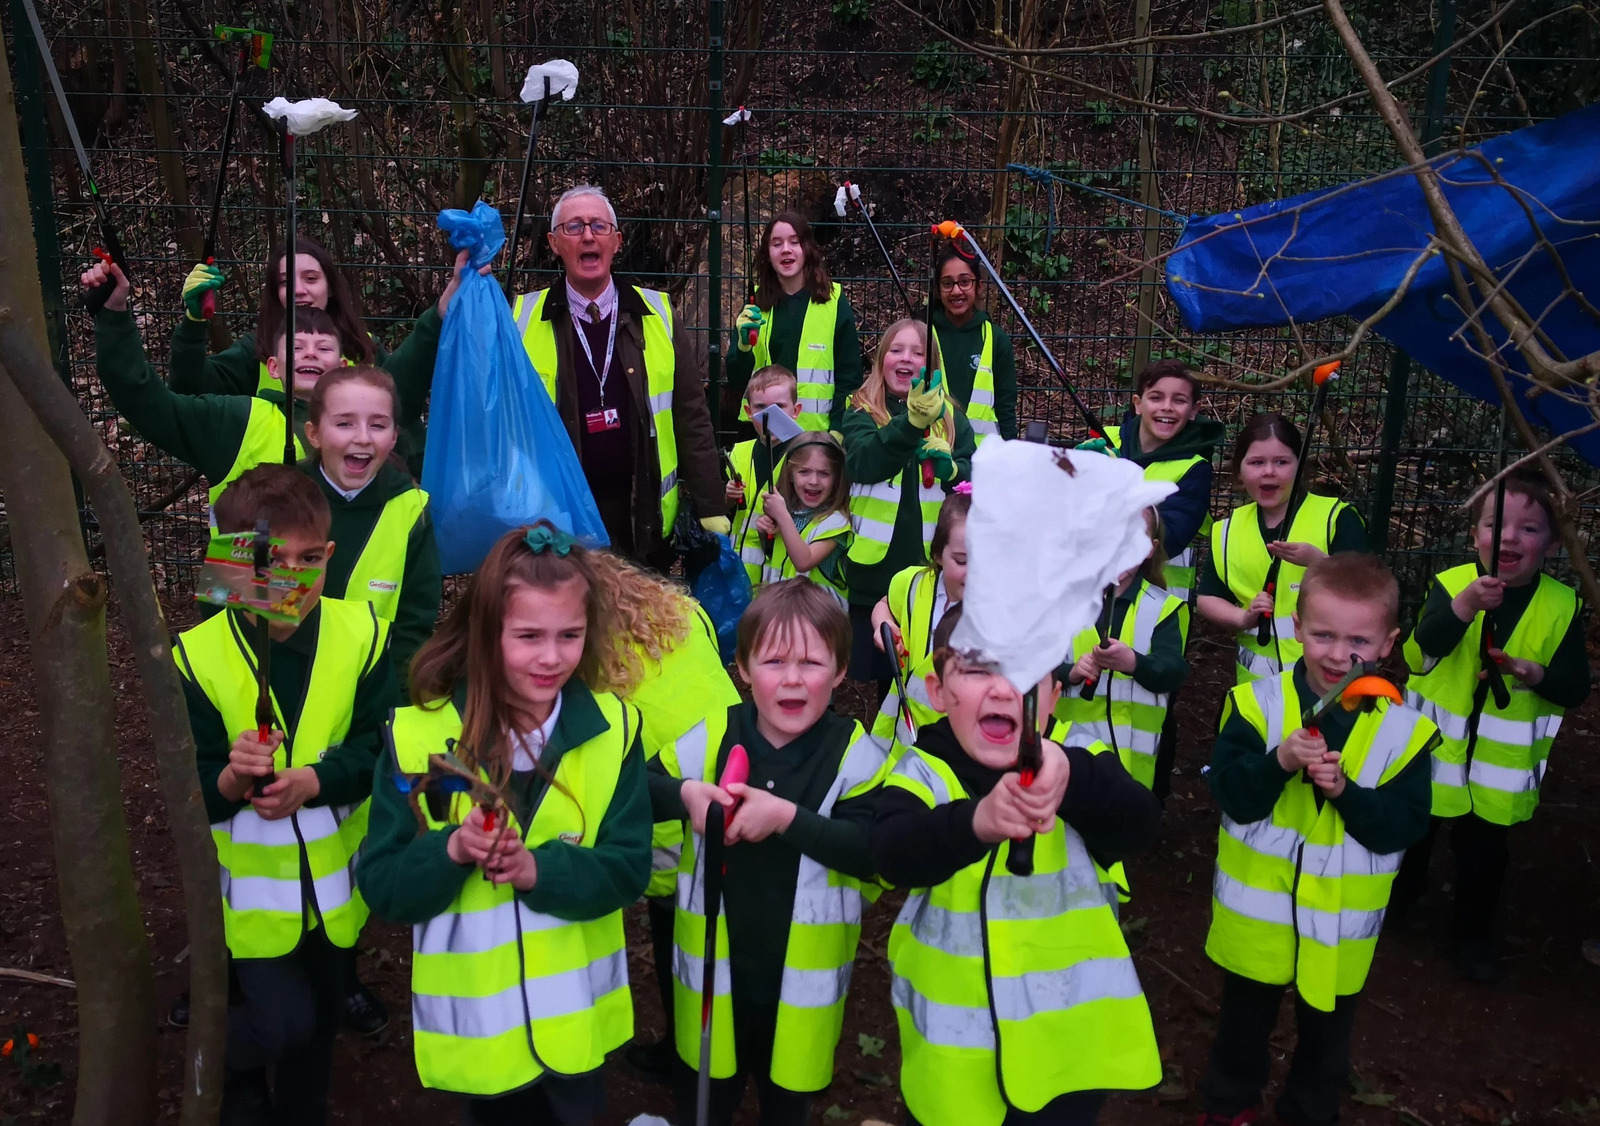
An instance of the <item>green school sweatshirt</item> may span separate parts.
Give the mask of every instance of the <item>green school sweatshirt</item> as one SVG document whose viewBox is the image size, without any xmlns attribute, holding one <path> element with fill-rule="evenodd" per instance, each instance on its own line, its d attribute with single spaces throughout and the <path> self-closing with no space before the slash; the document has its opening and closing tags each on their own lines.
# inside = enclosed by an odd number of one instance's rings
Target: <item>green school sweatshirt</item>
<svg viewBox="0 0 1600 1126">
<path fill-rule="evenodd" d="M 867 411 L 853 408 L 846 412 L 842 424 L 848 478 L 852 484 L 885 482 L 904 469 L 906 482 L 914 487 L 903 488 L 891 541 L 885 558 L 876 564 L 864 566 L 852 563 L 848 568 L 849 604 L 870 607 L 887 594 L 891 578 L 902 569 L 927 563 L 922 537 L 922 519 L 917 487 L 920 482 L 920 467 L 916 459 L 923 433 L 908 422 L 904 399 L 886 398 L 890 420 L 880 428 Z M 970 478 L 971 459 L 976 447 L 974 434 L 965 416 L 957 410 L 952 454 L 956 465 L 956 475 L 947 488 Z"/>
<path fill-rule="evenodd" d="M 318 461 L 309 458 L 300 462 L 298 467 L 318 484 L 332 512 L 331 537 L 336 547 L 327 565 L 324 593 L 336 598 L 346 598 L 350 576 L 388 500 L 416 488 L 409 474 L 390 463 L 383 466 L 370 484 L 348 501 L 330 482 Z M 442 597 L 442 572 L 430 510 L 426 510 L 410 532 L 395 621 L 392 626 L 390 656 L 399 700 L 405 698 L 410 662 L 416 651 L 434 632 Z"/>
<path fill-rule="evenodd" d="M 1118 455 L 1142 467 L 1166 460 L 1183 460 L 1197 456 L 1203 459 L 1189 468 L 1177 483 L 1178 491 L 1161 502 L 1158 509 L 1162 522 L 1165 550 L 1169 558 L 1175 557 L 1195 542 L 1209 513 L 1213 475 L 1212 459 L 1216 448 L 1225 439 L 1225 427 L 1218 421 L 1202 416 L 1195 417 L 1170 441 L 1152 451 L 1142 451 L 1139 418 L 1130 412 L 1123 420 L 1120 431 L 1121 445 Z"/>
<path fill-rule="evenodd" d="M 96 369 L 115 407 L 145 440 L 201 472 L 212 484 L 224 478 L 236 459 L 248 425 L 253 394 L 182 395 L 163 383 L 147 360 L 132 313 L 104 309 L 95 317 Z M 304 404 L 294 403 L 296 433 L 304 438 Z M 263 391 L 260 397 L 283 408 L 282 391 Z"/>
<path fill-rule="evenodd" d="M 171 389 L 185 395 L 214 394 L 254 395 L 258 386 L 260 365 L 254 333 L 240 335 L 224 352 L 210 355 L 207 324 L 184 317 L 180 318 L 173 337 L 168 379 Z M 427 406 L 442 324 L 436 305 L 429 305 L 400 346 L 391 354 L 374 338 L 375 362 L 394 378 L 400 397 L 401 439 L 397 449 L 415 476 L 420 476 L 426 432 L 422 418 Z"/>
<path fill-rule="evenodd" d="M 976 370 L 983 348 L 983 325 L 991 321 L 984 310 L 975 310 L 965 326 L 958 328 L 952 325 L 941 304 L 933 312 L 934 327 L 945 354 L 941 359 L 951 394 L 965 407 L 969 403 L 976 377 Z M 1017 386 L 1014 351 L 1010 336 L 996 325 L 993 329 L 992 357 L 995 406 L 1001 438 L 1017 439 Z"/>
<path fill-rule="evenodd" d="M 652 826 L 642 739 L 634 732 L 610 803 L 598 826 L 589 826 L 595 834 L 593 848 L 556 840 L 532 848 L 539 874 L 533 890 L 516 893 L 527 909 L 572 921 L 597 919 L 633 904 L 643 893 L 650 877 Z M 358 883 L 373 913 L 391 921 L 410 925 L 425 922 L 445 912 L 477 867 L 457 864 L 447 854 L 448 837 L 456 829 L 421 831 L 407 796 L 394 786 L 395 759 L 389 728 L 385 728 L 383 749 L 374 775 L 368 832 L 357 871 Z M 562 755 L 607 730 L 606 721 L 589 688 L 574 679 L 562 689 L 561 708 L 553 735 L 541 754 L 540 766 L 553 775 Z M 523 823 L 547 783 L 534 771 L 513 773 L 511 786 L 517 818 Z M 464 684 L 457 700 L 458 709 L 464 703 Z"/>
<path fill-rule="evenodd" d="M 393 694 L 393 677 L 386 652 L 358 685 L 350 728 L 343 743 L 329 749 L 321 760 L 311 764 L 322 789 L 308 806 L 349 805 L 360 802 L 370 791 L 373 767 L 378 755 L 382 721 L 397 701 Z M 221 772 L 228 764 L 232 741 L 241 733 L 227 731 L 219 708 L 186 676 L 182 681 L 191 726 L 195 740 L 198 775 L 209 822 L 222 822 L 249 805 L 248 800 L 232 802 L 221 795 L 216 783 Z M 269 683 L 285 720 L 291 730 L 297 725 L 319 637 L 321 608 L 319 603 L 286 640 L 269 642 Z M 241 620 L 239 624 L 245 638 L 253 638 L 253 628 Z M 249 688 L 252 707 L 256 696 L 253 682 Z"/>
<path fill-rule="evenodd" d="M 787 829 L 758 842 L 740 842 L 724 851 L 724 906 L 728 930 L 729 958 L 735 996 L 743 1004 L 772 1005 L 778 1003 L 802 854 L 831 869 L 869 881 L 875 873 L 868 846 L 868 831 L 874 814 L 871 794 L 838 803 L 828 817 L 817 811 L 834 783 L 854 729 L 854 721 L 827 710 L 815 725 L 781 748 L 774 748 L 757 729 L 755 704 L 746 702 L 729 707 L 727 728 L 717 755 L 715 774 L 720 778 L 730 747 L 742 743 L 751 759 L 749 784 L 797 804 L 796 816 Z M 681 779 L 669 776 L 657 757 L 650 764 L 649 784 L 652 808 L 658 821 L 681 821 L 687 816 L 681 798 Z"/>
<path fill-rule="evenodd" d="M 847 297 L 841 289 L 834 339 L 834 398 L 829 420 L 829 429 L 839 429 L 849 396 L 861 386 L 864 377 L 862 351 L 854 314 Z M 796 371 L 802 327 L 810 300 L 808 290 L 803 289 L 797 293 L 782 297 L 772 310 L 762 315 L 773 318 L 769 352 L 773 363 Z M 735 396 L 741 398 L 754 370 L 754 352 L 738 349 L 736 329 L 730 336 L 725 371 L 727 384 Z"/>
<path fill-rule="evenodd" d="M 1330 799 L 1352 837 L 1369 850 L 1380 855 L 1402 851 L 1421 840 L 1429 827 L 1432 796 L 1430 759 L 1438 737 L 1396 776 L 1373 789 L 1349 780 L 1339 798 Z M 1275 752 L 1268 753 L 1263 739 L 1235 709 L 1232 693 L 1227 697 L 1207 779 L 1221 810 L 1238 823 L 1247 824 L 1269 817 L 1285 787 L 1298 771 L 1284 771 Z M 1360 713 L 1334 707 L 1322 717 L 1318 727 L 1330 750 L 1341 751 Z M 1303 660 L 1296 663 L 1293 674 L 1300 713 L 1314 705 L 1318 698 L 1307 682 Z M 1249 691 L 1245 685 L 1232 692 Z"/>
</svg>

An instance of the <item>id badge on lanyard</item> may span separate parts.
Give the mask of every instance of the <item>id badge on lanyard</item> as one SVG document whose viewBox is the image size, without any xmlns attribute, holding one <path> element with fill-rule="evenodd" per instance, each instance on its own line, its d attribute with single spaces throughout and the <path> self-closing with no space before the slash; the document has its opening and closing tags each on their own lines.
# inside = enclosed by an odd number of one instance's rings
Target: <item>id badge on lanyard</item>
<svg viewBox="0 0 1600 1126">
<path fill-rule="evenodd" d="M 586 431 L 594 433 L 620 428 L 620 415 L 618 409 L 606 409 L 605 404 L 606 385 L 613 359 L 620 310 L 614 307 L 611 315 L 603 367 L 597 366 L 585 331 L 574 314 L 573 318 L 575 334 L 598 381 L 602 409 L 585 413 Z"/>
</svg>

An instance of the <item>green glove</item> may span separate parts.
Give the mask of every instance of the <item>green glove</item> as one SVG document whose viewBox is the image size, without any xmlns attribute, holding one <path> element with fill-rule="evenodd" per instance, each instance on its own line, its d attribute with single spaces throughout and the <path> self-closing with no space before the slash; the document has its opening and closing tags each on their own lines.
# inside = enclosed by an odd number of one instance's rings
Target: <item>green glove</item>
<svg viewBox="0 0 1600 1126">
<path fill-rule="evenodd" d="M 707 517 L 700 520 L 702 528 L 715 534 L 726 536 L 731 535 L 731 520 L 726 517 Z"/>
<path fill-rule="evenodd" d="M 1097 437 L 1077 444 L 1074 449 L 1101 453 L 1116 456 L 1109 451 L 1107 439 L 1103 437 Z"/>
<path fill-rule="evenodd" d="M 221 287 L 226 279 L 221 270 L 212 265 L 201 263 L 195 265 L 186 278 L 181 293 L 186 315 L 190 321 L 201 322 L 207 320 L 212 314 L 205 310 L 204 295 Z"/>
<path fill-rule="evenodd" d="M 753 348 L 755 333 L 763 323 L 763 316 L 759 307 L 753 304 L 746 304 L 736 321 L 736 344 L 740 352 L 750 352 Z"/>
<path fill-rule="evenodd" d="M 921 376 L 911 384 L 907 398 L 907 416 L 912 425 L 919 429 L 926 429 L 943 416 L 946 403 L 941 369 L 935 369 L 930 378 L 925 367 Z"/>
<path fill-rule="evenodd" d="M 956 467 L 949 442 L 941 438 L 930 436 L 921 441 L 918 453 L 918 463 L 926 461 L 932 463 L 935 479 L 942 482 L 952 481 L 956 475 Z"/>
</svg>

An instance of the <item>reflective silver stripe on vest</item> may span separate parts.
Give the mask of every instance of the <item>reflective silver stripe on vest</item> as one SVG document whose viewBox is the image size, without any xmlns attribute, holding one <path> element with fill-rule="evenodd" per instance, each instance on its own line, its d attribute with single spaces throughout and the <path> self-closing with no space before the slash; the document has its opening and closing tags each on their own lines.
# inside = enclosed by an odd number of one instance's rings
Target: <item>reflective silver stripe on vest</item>
<svg viewBox="0 0 1600 1126">
<path fill-rule="evenodd" d="M 892 980 L 891 998 L 895 1008 L 907 1012 L 914 1026 L 926 1041 L 944 1046 L 994 1051 L 995 1044 L 991 1014 L 985 1008 L 950 1005 L 930 1000 L 913 988 L 909 979 L 896 975 Z"/>
<path fill-rule="evenodd" d="M 974 388 L 969 398 L 969 406 L 982 405 L 992 407 L 996 404 L 992 390 L 985 389 L 977 384 L 977 376 L 975 372 L 975 383 Z M 988 369 L 977 369 L 981 372 Z"/>
<path fill-rule="evenodd" d="M 1266 753 L 1273 753 L 1284 739 L 1283 720 L 1285 708 L 1282 682 L 1276 678 L 1249 685 L 1240 691 L 1252 692 L 1259 705 L 1266 724 L 1264 736 Z"/>
<path fill-rule="evenodd" d="M 413 928 L 414 953 L 418 955 L 483 953 L 516 941 L 519 934 L 557 929 L 570 924 L 551 915 L 531 911 L 514 898 L 483 910 L 463 913 L 447 912 Z"/>
<path fill-rule="evenodd" d="M 831 412 L 832 404 L 832 398 L 825 399 L 804 397 L 798 397 L 798 404 L 802 414 L 819 414 L 826 415 Z M 799 382 L 803 384 L 809 381 L 802 376 Z"/>
<path fill-rule="evenodd" d="M 998 436 L 1000 432 L 997 422 L 976 418 L 969 418 L 969 425 L 976 435 L 991 436 Z"/>
<path fill-rule="evenodd" d="M 493 995 L 472 998 L 421 994 L 413 994 L 413 1022 L 415 1030 L 447 1036 L 480 1039 L 501 1035 L 535 1021 L 573 1015 L 591 1009 L 598 998 L 628 985 L 626 951 L 619 951 L 589 965 L 563 973 L 533 978 Z"/>
<path fill-rule="evenodd" d="M 675 872 L 679 865 L 681 854 L 681 844 L 666 847 L 656 845 L 652 849 L 652 873 L 669 872 Z"/>
<path fill-rule="evenodd" d="M 237 844 L 276 846 L 297 846 L 302 839 L 307 844 L 337 835 L 340 821 L 349 815 L 350 807 L 322 807 L 302 807 L 292 817 L 278 820 L 268 820 L 261 817 L 251 808 L 240 809 L 228 822 L 220 822 L 218 826 L 226 826 L 232 841 Z M 289 882 L 298 882 L 297 876 Z"/>
<path fill-rule="evenodd" d="M 1537 716 L 1530 720 L 1519 720 L 1509 719 L 1486 711 L 1479 717 L 1478 738 L 1513 746 L 1533 748 L 1538 742 L 1548 739 L 1553 739 L 1559 730 L 1562 720 L 1562 715 L 1549 715 Z"/>
<path fill-rule="evenodd" d="M 638 287 L 638 291 L 660 320 L 670 340 L 674 334 L 674 327 L 667 295 L 661 291 Z"/>
<path fill-rule="evenodd" d="M 218 822 L 216 828 L 228 832 L 232 843 L 256 846 L 299 847 L 301 839 L 308 844 L 339 835 L 339 822 L 350 814 L 350 807 L 303 807 L 288 818 L 269 822 L 250 809 L 239 810 L 228 822 Z M 284 878 L 261 876 L 236 877 L 225 865 L 219 864 L 222 895 L 234 911 L 264 910 L 297 915 L 305 907 L 305 896 L 299 872 Z M 346 867 L 329 873 L 313 882 L 315 901 L 320 912 L 331 912 L 350 903 L 354 889 L 353 871 L 359 852 Z"/>
<path fill-rule="evenodd" d="M 1469 723 L 1468 717 L 1458 715 L 1443 708 L 1409 688 L 1406 693 L 1407 705 L 1435 723 L 1441 732 L 1446 738 L 1457 741 L 1465 741 L 1468 736 Z"/>
<path fill-rule="evenodd" d="M 1237 651 L 1236 660 L 1240 666 L 1257 678 L 1267 680 L 1280 674 L 1284 669 L 1279 660 L 1275 657 L 1253 651 L 1240 645 Z"/>
<path fill-rule="evenodd" d="M 704 780 L 708 747 L 707 724 L 703 719 L 679 738 L 674 745 L 678 766 L 678 777 L 682 780 Z"/>
<path fill-rule="evenodd" d="M 1432 780 L 1435 784 L 1460 788 L 1467 786 L 1467 767 L 1465 763 L 1446 762 L 1437 755 L 1433 755 L 1430 761 Z"/>
<path fill-rule="evenodd" d="M 669 388 L 662 392 L 649 396 L 649 405 L 652 415 L 671 411 L 673 404 L 673 390 Z"/>
<path fill-rule="evenodd" d="M 919 754 L 909 753 L 901 758 L 895 767 L 893 773 L 903 775 L 931 791 L 936 805 L 947 804 L 951 799 L 951 794 L 943 778 L 936 773 L 924 762 Z M 908 898 L 907 909 L 911 902 Z"/>
<path fill-rule="evenodd" d="M 897 690 L 891 686 L 880 707 L 878 717 L 886 722 L 892 719 L 894 724 L 892 740 L 906 747 L 912 746 L 915 741 L 915 734 L 900 713 L 900 700 Z M 882 745 L 886 752 L 890 749 L 890 745 Z M 874 727 L 878 727 L 875 720 Z"/>
<path fill-rule="evenodd" d="M 853 962 L 848 962 L 842 966 L 831 969 L 800 970 L 786 964 L 783 968 L 780 996 L 782 1003 L 798 1008 L 828 1008 L 840 1002 L 847 993 L 852 974 Z"/>
<path fill-rule="evenodd" d="M 1532 770 L 1526 770 L 1490 764 L 1475 756 L 1468 772 L 1471 782 L 1481 787 L 1508 793 L 1534 792 L 1540 789 L 1548 760 L 1541 760 L 1534 764 Z"/>
<path fill-rule="evenodd" d="M 996 1017 L 1001 1021 L 1023 1021 L 1041 1012 L 1059 1012 L 1084 1003 L 1110 999 L 1131 999 L 1141 996 L 1142 990 L 1131 959 L 1121 956 L 1080 961 L 1063 970 L 1030 972 L 1014 977 L 992 977 L 992 993 Z"/>
<path fill-rule="evenodd" d="M 535 309 L 539 302 L 539 297 L 546 291 L 536 290 L 520 295 L 516 300 L 520 305 L 520 310 L 517 316 L 516 321 L 520 338 L 525 337 L 531 325 Z"/>
<path fill-rule="evenodd" d="M 661 498 L 665 498 L 677 487 L 679 476 L 678 471 L 675 467 L 674 470 L 664 478 L 661 485 L 660 494 Z"/>
<path fill-rule="evenodd" d="M 702 957 L 690 953 L 680 946 L 674 946 L 673 972 L 678 981 L 698 997 L 703 987 L 704 961 Z M 714 990 L 717 996 L 731 995 L 731 971 L 726 955 L 726 943 L 720 943 L 717 953 Z M 703 904 L 695 909 L 696 913 L 704 914 Z"/>
</svg>

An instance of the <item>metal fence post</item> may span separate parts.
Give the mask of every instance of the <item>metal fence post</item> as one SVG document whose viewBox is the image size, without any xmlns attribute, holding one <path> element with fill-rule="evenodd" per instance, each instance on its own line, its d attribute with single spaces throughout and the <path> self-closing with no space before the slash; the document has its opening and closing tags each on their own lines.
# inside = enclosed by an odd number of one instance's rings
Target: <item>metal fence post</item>
<svg viewBox="0 0 1600 1126">
<path fill-rule="evenodd" d="M 1382 555 L 1387 549 L 1400 447 L 1408 414 L 1407 398 L 1410 378 L 1414 365 L 1408 354 L 1396 348 L 1390 367 L 1386 392 L 1384 423 L 1377 476 L 1374 487 L 1369 529 L 1375 550 Z M 1422 139 L 1424 152 L 1431 156 L 1438 151 L 1447 101 L 1450 58 L 1447 54 L 1430 71 Z M 1433 54 L 1439 54 L 1454 40 L 1457 18 L 1458 0 L 1440 0 L 1439 19 L 1433 42 Z"/>
<path fill-rule="evenodd" d="M 724 55 L 724 0 L 708 0 L 708 162 L 707 177 L 708 267 L 708 315 L 709 323 L 707 395 L 715 429 L 720 419 L 720 404 L 723 373 L 721 346 L 722 229 L 723 169 L 722 164 Z"/>
</svg>

